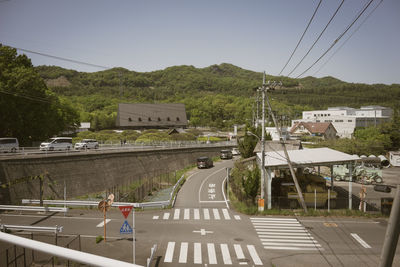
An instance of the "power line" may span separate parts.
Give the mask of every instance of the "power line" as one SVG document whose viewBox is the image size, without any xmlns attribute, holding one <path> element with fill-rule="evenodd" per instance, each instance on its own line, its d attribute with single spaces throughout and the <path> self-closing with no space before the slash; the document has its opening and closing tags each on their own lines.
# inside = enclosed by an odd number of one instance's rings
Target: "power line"
<svg viewBox="0 0 400 267">
<path fill-rule="evenodd" d="M 337 53 L 347 42 L 361 27 L 367 20 L 372 14 L 380 5 L 383 1 L 384 0 L 381 0 L 375 7 L 367 16 L 360 24 L 351 34 L 343 43 L 329 58 L 313 75 L 314 76 L 326 66 L 326 65 Z"/>
<path fill-rule="evenodd" d="M 15 93 L 3 90 L 0 90 L 0 94 L 1 93 L 14 96 L 14 97 L 18 97 L 23 98 L 34 101 L 42 102 L 47 103 L 51 103 L 53 102 L 45 98 L 35 96 L 31 96 L 18 93 Z"/>
<path fill-rule="evenodd" d="M 93 67 L 105 69 L 110 69 L 111 67 L 99 65 L 94 64 L 86 62 L 76 60 L 62 57 L 52 55 L 44 53 L 26 49 L 22 48 L 14 47 L 15 46 L 5 45 L 11 47 L 20 51 L 43 56 L 55 59 L 69 62 Z"/>
<path fill-rule="evenodd" d="M 370 5 L 374 0 L 370 0 L 368 4 L 367 4 L 353 21 L 339 36 L 323 54 L 308 68 L 296 77 L 294 78 L 298 78 L 304 74 L 308 71 L 324 57 L 338 42 L 347 32 L 354 24 L 360 17 Z"/>
<path fill-rule="evenodd" d="M 316 13 L 319 8 L 322 1 L 323 0 L 320 0 L 311 18 L 308 23 L 306 28 L 303 33 L 296 46 L 286 63 L 278 75 L 282 75 L 281 74 L 286 67 L 293 56 L 298 47 L 302 40 L 310 25 Z"/>
<path fill-rule="evenodd" d="M 292 70 L 287 76 L 290 76 L 298 67 L 308 55 L 315 45 L 319 40 L 327 28 L 338 12 L 342 6 L 344 2 L 344 0 L 342 0 L 342 1 L 330 19 L 323 30 L 322 31 L 318 37 L 314 42 L 310 48 L 300 61 Z"/>
</svg>

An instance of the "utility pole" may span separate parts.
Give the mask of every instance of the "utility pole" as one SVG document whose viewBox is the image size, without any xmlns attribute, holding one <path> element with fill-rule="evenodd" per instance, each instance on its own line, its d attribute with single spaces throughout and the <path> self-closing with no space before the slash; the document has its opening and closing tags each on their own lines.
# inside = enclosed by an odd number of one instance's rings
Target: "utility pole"
<svg viewBox="0 0 400 267">
<path fill-rule="evenodd" d="M 261 199 L 265 201 L 265 93 L 267 89 L 265 85 L 265 71 L 263 75 L 263 80 L 262 87 L 259 87 L 257 91 L 262 93 L 262 124 L 261 149 Z M 259 210 L 263 211 L 264 209 L 265 202 L 263 201 L 264 205 L 261 207 L 259 207 Z M 258 103 L 257 105 L 257 112 L 258 110 Z M 258 98 L 258 92 L 257 94 L 257 100 Z M 258 116 L 258 111 L 257 113 L 257 118 Z M 270 194 L 268 197 L 270 198 Z"/>
<path fill-rule="evenodd" d="M 282 134 L 279 128 L 278 123 L 272 111 L 272 108 L 268 98 L 268 95 L 266 95 L 266 98 L 270 114 L 272 118 L 279 136 L 279 139 L 282 145 L 285 156 L 296 188 L 299 197 L 300 203 L 304 209 L 305 213 L 307 213 L 307 209 L 302 193 L 300 186 L 299 186 L 297 178 L 293 167 L 291 162 L 285 145 L 285 141 L 283 139 Z M 268 80 L 268 84 L 264 84 L 266 82 L 263 82 L 263 88 L 264 86 L 266 88 L 265 92 L 269 91 L 270 90 L 275 90 L 275 87 L 278 86 L 278 82 L 274 82 L 270 83 Z M 272 208 L 271 207 L 271 183 L 272 185 L 271 177 L 267 177 L 269 178 L 268 185 L 268 209 Z M 265 81 L 265 71 L 264 73 L 264 81 Z M 280 86 L 282 84 L 280 83 L 279 83 Z"/>
</svg>

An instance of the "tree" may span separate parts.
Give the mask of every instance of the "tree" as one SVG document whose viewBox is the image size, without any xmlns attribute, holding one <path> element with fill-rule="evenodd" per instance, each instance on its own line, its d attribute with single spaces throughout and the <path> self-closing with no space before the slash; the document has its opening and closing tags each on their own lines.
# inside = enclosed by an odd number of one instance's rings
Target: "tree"
<svg viewBox="0 0 400 267">
<path fill-rule="evenodd" d="M 0 136 L 17 137 L 21 145 L 30 145 L 32 141 L 39 141 L 47 138 L 71 127 L 77 127 L 79 120 L 78 114 L 67 101 L 61 100 L 50 91 L 43 80 L 33 67 L 31 62 L 26 55 L 17 55 L 16 49 L 0 45 Z"/>
</svg>

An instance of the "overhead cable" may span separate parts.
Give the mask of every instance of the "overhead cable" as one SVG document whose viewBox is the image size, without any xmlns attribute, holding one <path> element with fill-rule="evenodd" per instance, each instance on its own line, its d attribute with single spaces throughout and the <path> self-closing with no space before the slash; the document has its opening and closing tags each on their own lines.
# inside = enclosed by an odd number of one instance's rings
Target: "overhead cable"
<svg viewBox="0 0 400 267">
<path fill-rule="evenodd" d="M 298 78 L 303 75 L 307 72 L 324 57 L 338 42 L 347 32 L 354 24 L 360 17 L 370 5 L 374 0 L 370 0 L 358 15 L 348 27 L 340 34 L 338 38 L 336 38 L 329 48 L 309 67 L 295 78 Z"/>
<path fill-rule="evenodd" d="M 288 64 L 293 56 L 302 40 L 310 25 L 312 21 L 315 16 L 316 13 L 319 8 L 322 1 L 323 0 L 320 0 L 311 18 L 308 23 L 306 28 L 303 33 L 296 46 L 286 63 L 278 75 L 282 75 L 281 74 Z"/>
<path fill-rule="evenodd" d="M 327 28 L 338 12 L 342 6 L 344 2 L 344 0 L 342 0 L 340 4 L 328 22 L 322 31 L 307 52 L 298 63 L 287 76 L 290 76 L 298 67 L 308 55 L 315 45 L 319 40 Z"/>
<path fill-rule="evenodd" d="M 22 48 L 14 47 L 15 46 L 5 45 L 16 49 L 18 49 L 17 50 L 29 53 L 43 56 L 55 59 L 69 62 L 79 64 L 88 66 L 93 67 L 105 69 L 110 69 L 111 67 L 99 65 L 81 61 L 76 60 L 62 57 L 52 55 L 40 52 L 30 50 Z"/>
<path fill-rule="evenodd" d="M 367 20 L 372 14 L 380 5 L 383 1 L 384 0 L 381 0 L 375 7 L 367 16 L 360 24 L 351 34 L 342 44 L 329 58 L 313 75 L 314 76 L 322 70 L 326 65 L 338 52 L 347 42 L 361 27 Z"/>
</svg>

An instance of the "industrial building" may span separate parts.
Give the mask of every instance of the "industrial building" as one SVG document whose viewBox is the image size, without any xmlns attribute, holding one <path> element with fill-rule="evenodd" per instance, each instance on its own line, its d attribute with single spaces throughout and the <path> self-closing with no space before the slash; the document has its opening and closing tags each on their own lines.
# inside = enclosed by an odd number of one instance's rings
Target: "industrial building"
<svg viewBox="0 0 400 267">
<path fill-rule="evenodd" d="M 375 126 L 387 122 L 389 122 L 393 114 L 393 110 L 390 108 L 379 106 L 363 106 L 359 109 L 357 109 L 346 107 L 331 107 L 326 110 L 303 111 L 302 115 L 302 119 L 296 120 L 292 120 L 292 126 L 301 122 L 330 122 L 335 128 L 339 137 L 350 138 L 354 132 L 356 127 L 364 127 Z"/>
</svg>

